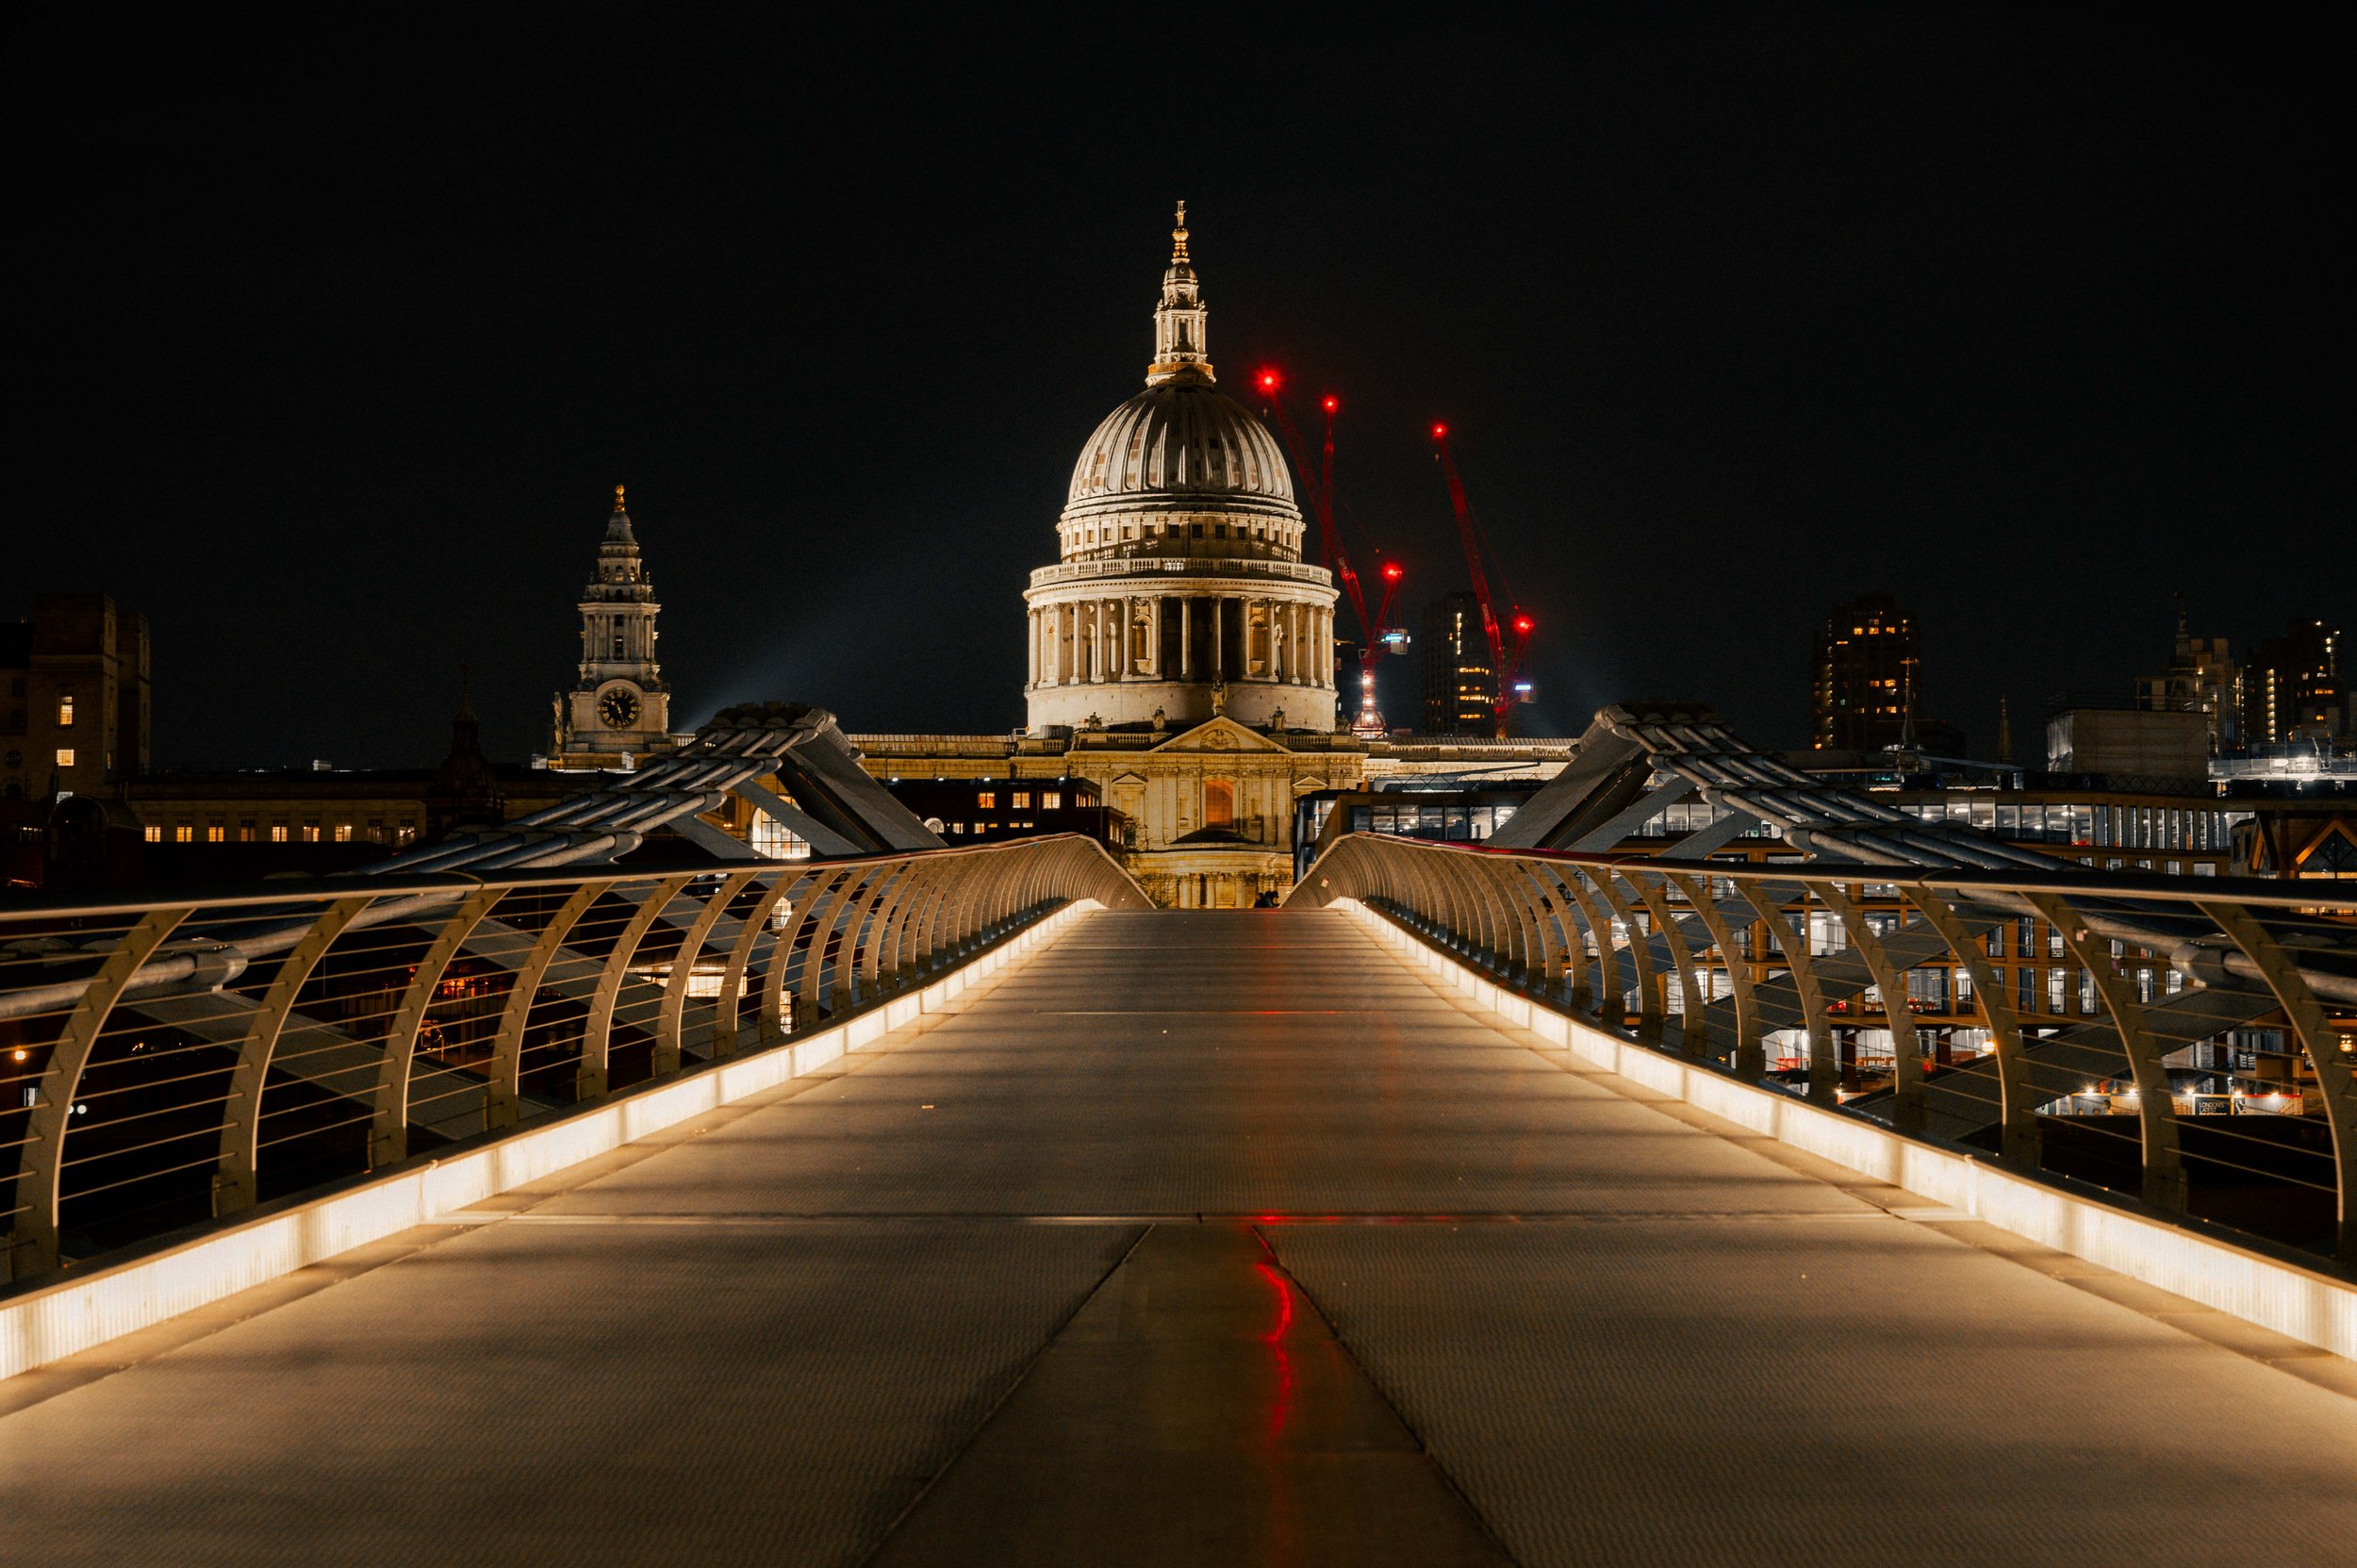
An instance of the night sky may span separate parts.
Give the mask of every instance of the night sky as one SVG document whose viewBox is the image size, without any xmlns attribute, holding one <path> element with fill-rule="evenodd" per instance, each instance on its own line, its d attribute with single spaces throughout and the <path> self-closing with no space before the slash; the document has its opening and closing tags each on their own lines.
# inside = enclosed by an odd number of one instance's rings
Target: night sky
<svg viewBox="0 0 2357 1568">
<path fill-rule="evenodd" d="M 425 765 L 441 755 L 465 662 L 494 755 L 545 749 L 550 694 L 571 682 L 582 586 L 617 482 L 625 482 L 657 589 L 677 722 L 756 697 L 821 702 L 853 730 L 1001 732 L 1021 722 L 1025 572 L 1054 558 L 1053 522 L 1082 439 L 1142 379 L 1174 198 L 1186 198 L 1224 387 L 1266 363 L 1343 402 L 1338 486 L 1368 545 L 1408 563 L 1410 609 L 1463 579 L 1426 429 L 1444 418 L 1514 593 L 1540 621 L 1533 668 L 1547 718 L 1570 733 L 1602 701 L 1673 693 L 1713 701 L 1762 744 L 1803 741 L 1811 626 L 1836 599 L 1896 592 L 1924 628 L 1925 704 L 1989 754 L 2003 692 L 2025 750 L 2053 693 L 2114 695 L 2167 658 L 2175 590 L 2240 651 L 2296 614 L 2351 619 L 2357 556 L 2350 514 L 2346 44 L 2320 13 L 2236 7 L 2179 31 L 2142 8 L 1646 8 L 1545 30 L 1146 8 L 945 33 L 915 12 L 872 34 L 682 18 L 678 8 L 554 6 L 356 9 L 18 8 L 4 50 L 11 188 L 8 491 L 0 617 L 25 614 L 35 590 L 105 590 L 151 619 L 159 763 Z M 1412 710 L 1413 666 L 1391 661 L 1386 707 Z"/>
</svg>

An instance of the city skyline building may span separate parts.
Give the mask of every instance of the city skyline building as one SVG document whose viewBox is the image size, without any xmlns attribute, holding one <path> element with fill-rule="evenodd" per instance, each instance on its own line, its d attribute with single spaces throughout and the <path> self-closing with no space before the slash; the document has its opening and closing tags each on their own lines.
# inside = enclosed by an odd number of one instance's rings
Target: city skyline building
<svg viewBox="0 0 2357 1568">
<path fill-rule="evenodd" d="M 1813 659 L 1811 750 L 1883 751 L 1914 745 L 1920 695 L 1920 650 L 1916 625 L 1891 595 L 1876 593 L 1832 607 L 1817 635 Z"/>
<path fill-rule="evenodd" d="M 0 626 L 0 798 L 18 800 L 98 791 L 146 770 L 151 765 L 152 711 L 150 635 L 144 615 L 123 608 L 104 593 L 42 593 L 35 596 L 31 619 Z"/>
<path fill-rule="evenodd" d="M 1479 597 L 1469 590 L 1456 590 L 1441 595 L 1426 605 L 1422 621 L 1422 698 L 1419 727 L 1425 734 L 1489 737 L 1496 735 L 1498 676 L 1483 629 Z"/>
<path fill-rule="evenodd" d="M 2258 645 L 2246 676 L 2242 734 L 2245 747 L 2304 741 L 2329 742 L 2349 734 L 2350 718 L 2342 666 L 2345 640 L 2342 631 L 2316 619 L 2294 619 L 2283 636 L 2265 639 Z"/>
<path fill-rule="evenodd" d="M 2210 756 L 2234 750 L 2239 745 L 2245 702 L 2244 672 L 2233 660 L 2227 637 L 2194 637 L 2189 634 L 2185 600 L 2179 594 L 2171 664 L 2163 672 L 2136 679 L 2136 704 L 2153 711 L 2194 712 L 2203 716 Z"/>
</svg>

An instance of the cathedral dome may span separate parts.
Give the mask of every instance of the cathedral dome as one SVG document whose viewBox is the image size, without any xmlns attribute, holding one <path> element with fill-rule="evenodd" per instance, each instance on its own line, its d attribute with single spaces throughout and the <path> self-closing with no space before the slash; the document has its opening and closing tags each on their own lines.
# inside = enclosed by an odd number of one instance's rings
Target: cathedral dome
<svg viewBox="0 0 2357 1568">
<path fill-rule="evenodd" d="M 1154 316 L 1154 355 L 1147 369 L 1146 388 L 1113 411 L 1088 438 L 1073 470 L 1058 530 L 1065 561 L 1113 555 L 1299 558 L 1304 525 L 1286 455 L 1272 432 L 1245 407 L 1217 390 L 1208 350 L 1208 311 L 1188 253 L 1183 204 L 1172 234 L 1173 251 Z"/>
<path fill-rule="evenodd" d="M 1150 387 L 1112 412 L 1084 445 L 1071 478 L 1067 502 L 1121 501 L 1164 496 L 1199 505 L 1215 505 L 1227 497 L 1250 497 L 1293 505 L 1295 496 L 1288 464 L 1277 440 L 1256 417 L 1204 380 L 1185 379 Z"/>
<path fill-rule="evenodd" d="M 1189 255 L 1182 203 L 1154 321 L 1154 350 L 1143 389 L 1104 418 L 1080 452 L 1058 524 L 1060 561 L 1035 570 L 1025 595 L 1030 622 L 1026 711 L 1030 731 L 1189 728 L 1219 715 L 1254 729 L 1331 731 L 1335 718 L 1333 611 L 1337 597 L 1328 569 L 1302 561 L 1305 527 L 1284 448 L 1250 410 L 1217 390 L 1207 344 L 1208 310 Z"/>
</svg>

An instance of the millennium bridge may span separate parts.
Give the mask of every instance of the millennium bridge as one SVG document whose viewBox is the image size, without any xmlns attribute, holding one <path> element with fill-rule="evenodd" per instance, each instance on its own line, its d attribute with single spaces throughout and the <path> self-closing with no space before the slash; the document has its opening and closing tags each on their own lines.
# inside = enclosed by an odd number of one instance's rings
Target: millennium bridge
<svg viewBox="0 0 2357 1568">
<path fill-rule="evenodd" d="M 1093 840 L 1064 836 L 953 850 L 866 781 L 824 713 L 790 707 L 727 714 L 683 752 L 537 817 L 345 875 L 136 899 L 51 897 L 0 908 L 0 1167 L 9 1246 L 0 1310 L 0 1489 L 8 1561 L 201 1563 L 2343 1563 L 2357 1560 L 2357 1052 L 2332 1021 L 2357 1001 L 2357 901 L 2328 885 L 2096 872 L 1823 787 L 1689 711 L 1607 709 L 1569 767 L 1484 846 L 1344 835 L 1276 911 L 1158 911 Z M 2297 1108 L 2278 1116 L 2215 1115 L 2171 1081 L 2171 1058 L 2263 1019 L 2303 1053 Z M 2008 938 L 2069 955 L 2099 1003 L 2063 1030 L 2025 1024 L 1994 961 Z M 1892 999 L 1925 965 L 1975 976 L 1987 1048 L 1943 1060 Z M 700 819 L 733 793 L 792 828 L 815 856 L 767 861 Z M 1688 801 L 1713 805 L 1709 824 L 1651 857 L 1611 850 L 1633 827 Z M 1843 1023 L 1871 1009 L 1894 1036 L 1887 1078 L 1859 1081 Z M 1782 842 L 1770 863 L 1712 853 L 1761 828 Z"/>
</svg>

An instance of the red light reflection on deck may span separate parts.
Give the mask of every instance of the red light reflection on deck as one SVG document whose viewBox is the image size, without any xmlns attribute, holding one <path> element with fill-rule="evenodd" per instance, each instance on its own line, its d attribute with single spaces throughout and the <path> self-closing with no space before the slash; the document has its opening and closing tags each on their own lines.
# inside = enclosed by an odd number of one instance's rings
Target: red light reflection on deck
<svg viewBox="0 0 2357 1568">
<path fill-rule="evenodd" d="M 1281 1439 L 1289 1425 L 1294 1404 L 1295 1377 L 1287 1342 L 1296 1311 L 1290 1279 L 1273 1264 L 1262 1261 L 1253 1265 L 1277 1296 L 1277 1313 L 1273 1327 L 1260 1337 L 1273 1348 L 1277 1379 L 1276 1398 L 1271 1408 L 1269 1434 L 1272 1442 Z"/>
</svg>

